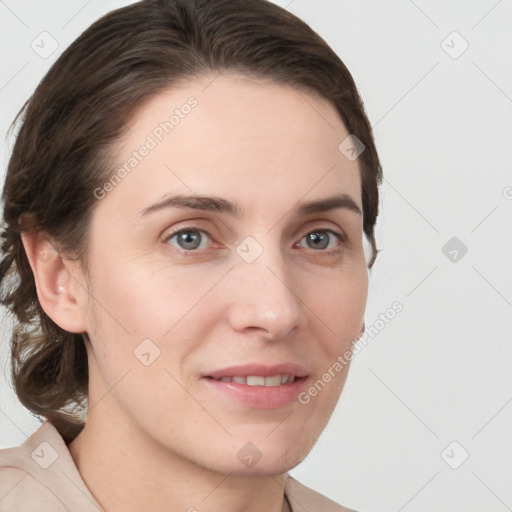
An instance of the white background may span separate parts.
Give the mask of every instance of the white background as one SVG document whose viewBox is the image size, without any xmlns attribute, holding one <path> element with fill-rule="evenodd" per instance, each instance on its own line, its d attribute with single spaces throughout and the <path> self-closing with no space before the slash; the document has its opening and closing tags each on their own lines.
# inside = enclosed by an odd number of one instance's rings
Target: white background
<svg viewBox="0 0 512 512">
<path fill-rule="evenodd" d="M 512 199 L 512 2 L 508 0 L 441 1 L 411 0 L 281 0 L 275 2 L 302 18 L 332 46 L 351 71 L 363 97 L 374 131 L 384 170 L 381 213 L 376 234 L 381 252 L 371 273 L 366 325 L 378 330 L 355 359 L 342 398 L 326 430 L 307 459 L 289 474 L 343 505 L 362 511 L 475 511 L 500 512 L 512 509 L 512 375 L 511 368 L 512 286 Z M 103 13 L 131 2 L 90 0 L 48 1 L 0 0 L 0 100 L 1 170 L 4 174 L 9 151 L 4 139 L 9 123 L 63 49 Z M 0 363 L 0 448 L 19 445 L 40 425 L 17 401 L 7 382 L 9 325 L 2 316 Z M 60 47 L 46 60 L 37 55 L 30 45 L 44 30 L 50 33 Z M 464 257 L 459 249 L 455 263 L 441 249 L 454 236 L 469 249 Z M 404 310 L 383 327 L 377 320 L 397 300 Z M 469 457 L 457 470 L 450 467 L 458 464 L 466 451 Z M 464 53 L 453 59 L 464 47 L 464 39 L 470 45 Z"/>
</svg>

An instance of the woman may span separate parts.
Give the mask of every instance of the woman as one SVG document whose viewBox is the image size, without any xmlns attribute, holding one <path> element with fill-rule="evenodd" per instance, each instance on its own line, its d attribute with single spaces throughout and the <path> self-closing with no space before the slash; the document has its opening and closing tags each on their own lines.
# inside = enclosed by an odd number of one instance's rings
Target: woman
<svg viewBox="0 0 512 512">
<path fill-rule="evenodd" d="M 12 338 L 13 382 L 20 401 L 46 422 L 23 446 L 0 451 L 0 510 L 150 510 L 347 511 L 286 474 L 306 457 L 329 420 L 346 380 L 352 345 L 362 331 L 368 286 L 367 273 L 377 254 L 374 235 L 381 169 L 367 117 L 350 73 L 328 45 L 297 17 L 264 0 L 146 0 L 109 13 L 84 32 L 55 63 L 22 111 L 22 123 L 9 164 L 3 195 L 5 224 L 0 282 L 3 302 L 18 320 Z M 372 248 L 365 257 L 364 242 Z"/>
</svg>

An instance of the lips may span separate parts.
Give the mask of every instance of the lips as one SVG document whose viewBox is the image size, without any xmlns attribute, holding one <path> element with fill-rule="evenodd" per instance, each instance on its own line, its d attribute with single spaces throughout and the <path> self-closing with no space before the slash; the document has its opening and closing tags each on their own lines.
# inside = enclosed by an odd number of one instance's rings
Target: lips
<svg viewBox="0 0 512 512">
<path fill-rule="evenodd" d="M 207 392 L 214 393 L 215 399 L 220 398 L 230 405 L 234 402 L 246 407 L 257 409 L 275 409 L 286 406 L 297 401 L 298 396 L 308 384 L 308 372 L 303 366 L 292 363 L 286 363 L 270 366 L 259 364 L 250 364 L 225 368 L 208 372 L 202 375 L 200 380 L 206 385 Z"/>
</svg>

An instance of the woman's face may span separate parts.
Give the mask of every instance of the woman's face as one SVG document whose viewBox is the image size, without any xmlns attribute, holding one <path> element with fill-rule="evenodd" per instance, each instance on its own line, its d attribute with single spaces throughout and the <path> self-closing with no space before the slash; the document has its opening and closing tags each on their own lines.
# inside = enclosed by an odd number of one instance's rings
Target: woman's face
<svg viewBox="0 0 512 512">
<path fill-rule="evenodd" d="M 367 295 L 367 270 L 363 251 L 360 172 L 357 160 L 345 158 L 338 147 L 349 135 L 331 103 L 287 86 L 230 75 L 219 75 L 159 94 L 139 109 L 116 153 L 117 178 L 94 193 L 99 198 L 92 216 L 89 250 L 89 297 L 81 297 L 89 337 L 90 409 L 88 418 L 133 440 L 159 449 L 159 453 L 175 454 L 200 466 L 224 473 L 281 474 L 298 464 L 310 451 L 331 415 L 343 387 L 348 367 L 332 371 L 336 362 L 350 347 L 361 331 Z M 333 198 L 345 200 L 329 209 L 304 206 Z M 295 375 L 296 382 L 276 385 L 280 379 L 261 379 L 277 375 Z M 332 378 L 317 387 L 317 394 L 307 392 L 329 370 Z M 246 380 L 213 380 L 222 377 L 257 377 Z M 188 208 L 170 199 L 178 196 L 189 203 Z"/>
</svg>

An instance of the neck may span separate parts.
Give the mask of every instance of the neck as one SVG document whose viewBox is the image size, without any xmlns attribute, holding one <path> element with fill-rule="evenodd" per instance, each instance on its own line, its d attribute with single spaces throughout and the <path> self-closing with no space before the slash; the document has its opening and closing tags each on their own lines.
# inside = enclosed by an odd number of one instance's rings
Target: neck
<svg viewBox="0 0 512 512">
<path fill-rule="evenodd" d="M 143 510 L 158 510 L 199 512 L 254 512 L 264 510 L 268 512 L 284 512 L 288 510 L 284 497 L 284 490 L 287 474 L 258 476 L 238 475 L 233 473 L 223 474 L 185 459 L 153 440 L 126 421 L 115 421 L 116 415 L 111 410 L 109 415 L 100 417 L 94 411 L 89 413 L 86 425 L 82 431 L 69 445 L 69 450 L 85 483 L 105 512 L 139 512 Z"/>
</svg>

